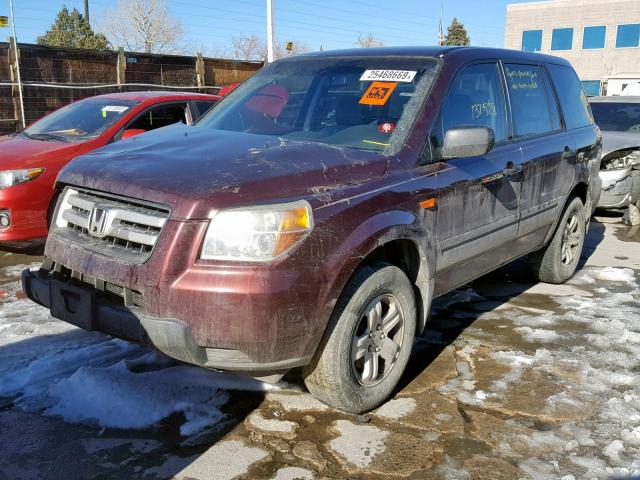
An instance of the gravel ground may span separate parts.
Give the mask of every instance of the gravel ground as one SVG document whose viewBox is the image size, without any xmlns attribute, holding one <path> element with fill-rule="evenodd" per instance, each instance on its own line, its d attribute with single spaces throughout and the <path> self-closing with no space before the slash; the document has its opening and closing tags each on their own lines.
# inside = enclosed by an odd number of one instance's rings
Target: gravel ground
<svg viewBox="0 0 640 480">
<path fill-rule="evenodd" d="M 206 480 L 234 478 L 269 479 L 355 478 L 536 479 L 627 478 L 640 475 L 640 230 L 623 226 L 615 216 L 601 216 L 591 225 L 581 270 L 566 286 L 533 284 L 522 261 L 515 262 L 435 302 L 429 326 L 415 344 L 413 357 L 394 398 L 370 415 L 356 417 L 330 409 L 307 394 L 296 371 L 275 386 L 248 379 L 178 364 L 144 347 L 72 327 L 51 318 L 46 311 L 25 299 L 18 284 L 21 269 L 37 265 L 38 258 L 6 254 L 0 261 L 0 479 L 169 478 Z"/>
</svg>

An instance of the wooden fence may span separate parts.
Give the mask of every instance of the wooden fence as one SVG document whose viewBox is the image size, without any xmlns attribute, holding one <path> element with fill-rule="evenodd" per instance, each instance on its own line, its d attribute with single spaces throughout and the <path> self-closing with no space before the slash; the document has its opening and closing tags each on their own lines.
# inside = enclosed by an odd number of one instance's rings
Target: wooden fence
<svg viewBox="0 0 640 480">
<path fill-rule="evenodd" d="M 37 45 L 19 43 L 18 48 L 26 125 L 30 124 L 44 115 L 73 101 L 90 96 L 121 91 L 162 90 L 188 90 L 215 93 L 219 87 L 245 80 L 262 67 L 262 63 L 211 58 L 168 55 L 146 54 L 120 51 L 102 51 L 50 48 Z M 16 55 L 11 42 L 0 42 L 0 134 L 13 132 L 20 129 L 22 124 L 15 60 Z"/>
</svg>

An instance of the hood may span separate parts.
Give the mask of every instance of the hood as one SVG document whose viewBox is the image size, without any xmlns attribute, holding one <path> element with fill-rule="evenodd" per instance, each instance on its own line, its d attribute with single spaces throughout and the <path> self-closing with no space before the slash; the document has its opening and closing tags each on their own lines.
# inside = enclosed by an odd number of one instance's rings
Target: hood
<svg viewBox="0 0 640 480">
<path fill-rule="evenodd" d="M 233 206 L 283 201 L 335 190 L 343 186 L 361 183 L 369 179 L 379 178 L 385 171 L 387 158 L 376 152 L 342 148 L 316 143 L 286 140 L 278 137 L 208 129 L 179 124 L 159 129 L 130 139 L 121 141 L 77 158 L 65 167 L 58 178 L 59 182 L 144 200 L 171 206 L 175 218 L 206 219 L 212 211 Z"/>
<path fill-rule="evenodd" d="M 640 148 L 640 133 L 630 132 L 602 131 L 602 155 L 603 157 L 615 151 L 631 148 Z"/>
<path fill-rule="evenodd" d="M 30 168 L 43 166 L 43 163 L 51 159 L 71 154 L 80 148 L 79 144 L 56 141 L 45 141 L 30 139 L 19 136 L 0 136 L 0 170 L 6 170 Z"/>
</svg>

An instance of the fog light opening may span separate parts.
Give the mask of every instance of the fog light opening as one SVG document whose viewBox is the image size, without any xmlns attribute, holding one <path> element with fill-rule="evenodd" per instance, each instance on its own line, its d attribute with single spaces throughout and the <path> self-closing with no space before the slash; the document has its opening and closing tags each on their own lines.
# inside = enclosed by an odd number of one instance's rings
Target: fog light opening
<svg viewBox="0 0 640 480">
<path fill-rule="evenodd" d="M 10 214 L 7 212 L 0 212 L 0 228 L 6 229 L 7 228 L 11 225 L 11 221 Z"/>
</svg>

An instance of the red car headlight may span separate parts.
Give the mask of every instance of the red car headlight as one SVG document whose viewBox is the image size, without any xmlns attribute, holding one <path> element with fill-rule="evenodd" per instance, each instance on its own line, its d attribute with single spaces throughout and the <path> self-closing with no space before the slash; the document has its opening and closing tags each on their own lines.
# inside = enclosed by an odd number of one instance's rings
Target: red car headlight
<svg viewBox="0 0 640 480">
<path fill-rule="evenodd" d="M 0 171 L 0 189 L 4 189 L 15 185 L 28 182 L 34 180 L 42 174 L 46 170 L 43 168 L 36 168 L 32 169 L 12 170 L 4 171 Z"/>
</svg>

